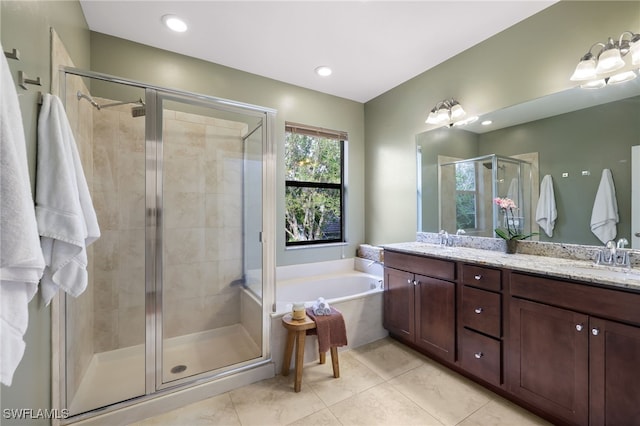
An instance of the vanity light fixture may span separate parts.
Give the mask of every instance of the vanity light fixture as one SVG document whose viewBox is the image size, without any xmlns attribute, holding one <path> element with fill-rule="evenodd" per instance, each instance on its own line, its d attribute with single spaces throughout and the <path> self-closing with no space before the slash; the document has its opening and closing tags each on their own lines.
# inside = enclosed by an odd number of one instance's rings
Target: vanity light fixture
<svg viewBox="0 0 640 426">
<path fill-rule="evenodd" d="M 610 37 L 606 43 L 597 42 L 592 45 L 589 50 L 580 60 L 570 80 L 582 82 L 581 87 L 586 88 L 600 88 L 610 84 L 622 83 L 637 78 L 637 72 L 640 67 L 640 34 L 636 34 L 630 31 L 624 31 L 616 41 Z M 593 50 L 596 46 L 600 49 L 594 54 Z"/>
<path fill-rule="evenodd" d="M 477 120 L 478 116 L 473 116 L 465 118 L 466 113 L 458 101 L 454 99 L 439 101 L 430 112 L 425 122 L 428 124 L 447 125 L 450 127 L 468 124 Z"/>
<path fill-rule="evenodd" d="M 185 32 L 188 28 L 186 22 L 182 19 L 175 15 L 168 14 L 163 16 L 162 17 L 162 21 L 167 27 L 173 31 L 178 32 Z"/>
</svg>

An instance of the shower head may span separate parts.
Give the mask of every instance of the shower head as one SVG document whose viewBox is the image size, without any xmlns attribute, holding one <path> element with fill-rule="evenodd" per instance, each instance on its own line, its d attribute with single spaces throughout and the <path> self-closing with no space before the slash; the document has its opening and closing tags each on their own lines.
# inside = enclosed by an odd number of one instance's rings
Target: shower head
<svg viewBox="0 0 640 426">
<path fill-rule="evenodd" d="M 143 105 L 139 106 L 132 107 L 131 111 L 133 119 L 134 118 L 144 116 L 146 115 L 146 107 Z"/>
</svg>

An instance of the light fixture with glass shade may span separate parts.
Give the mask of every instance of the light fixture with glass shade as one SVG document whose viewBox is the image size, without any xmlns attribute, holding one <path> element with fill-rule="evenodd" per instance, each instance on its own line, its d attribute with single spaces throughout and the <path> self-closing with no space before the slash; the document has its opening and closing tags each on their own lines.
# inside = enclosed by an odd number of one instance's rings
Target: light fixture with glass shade
<svg viewBox="0 0 640 426">
<path fill-rule="evenodd" d="M 466 117 L 466 113 L 458 101 L 454 99 L 439 101 L 430 112 L 425 122 L 428 124 L 453 126 L 464 125 L 477 120 L 477 117 Z"/>
<path fill-rule="evenodd" d="M 630 31 L 624 31 L 616 41 L 610 37 L 606 43 L 598 42 L 593 44 L 586 54 L 582 56 L 570 80 L 581 82 L 581 88 L 601 88 L 611 84 L 622 83 L 636 78 L 640 64 L 640 34 L 636 34 Z M 595 47 L 599 48 L 597 54 L 593 51 Z"/>
</svg>

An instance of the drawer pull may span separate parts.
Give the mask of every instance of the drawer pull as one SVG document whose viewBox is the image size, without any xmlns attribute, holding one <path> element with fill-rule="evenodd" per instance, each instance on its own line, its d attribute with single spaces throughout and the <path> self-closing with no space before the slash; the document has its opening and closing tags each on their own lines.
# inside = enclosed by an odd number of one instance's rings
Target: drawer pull
<svg viewBox="0 0 640 426">
<path fill-rule="evenodd" d="M 474 312 L 477 314 L 481 314 L 483 312 L 483 308 L 482 307 L 478 307 L 474 309 Z"/>
<path fill-rule="evenodd" d="M 583 325 L 581 324 L 576 324 L 576 326 L 575 327 L 578 332 L 581 332 L 583 329 Z"/>
<path fill-rule="evenodd" d="M 597 336 L 599 335 L 599 329 L 597 328 L 593 328 L 591 332 L 592 332 L 592 335 Z"/>
<path fill-rule="evenodd" d="M 408 279 L 407 282 L 408 284 L 412 284 L 413 283 L 411 279 Z"/>
<path fill-rule="evenodd" d="M 481 281 L 482 275 L 478 274 L 474 276 L 474 279 L 479 281 L 480 279 Z"/>
<path fill-rule="evenodd" d="M 483 352 L 478 352 L 474 354 L 474 356 L 476 359 L 480 359 L 484 356 Z"/>
</svg>

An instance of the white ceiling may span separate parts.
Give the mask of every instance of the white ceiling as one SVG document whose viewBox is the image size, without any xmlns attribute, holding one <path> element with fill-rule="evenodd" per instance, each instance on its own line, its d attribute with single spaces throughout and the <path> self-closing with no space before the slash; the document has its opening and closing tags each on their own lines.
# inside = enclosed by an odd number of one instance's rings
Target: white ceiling
<svg viewBox="0 0 640 426">
<path fill-rule="evenodd" d="M 549 6 L 556 1 L 452 1 L 378 1 L 374 0 L 344 1 L 247 1 L 239 0 L 233 1 L 79 0 L 91 30 L 201 59 L 288 83 L 364 103 Z M 160 18 L 166 14 L 178 14 L 189 24 L 187 33 L 173 33 L 163 26 Z M 329 65 L 333 70 L 332 76 L 323 78 L 316 75 L 313 70 L 319 65 Z"/>
</svg>

